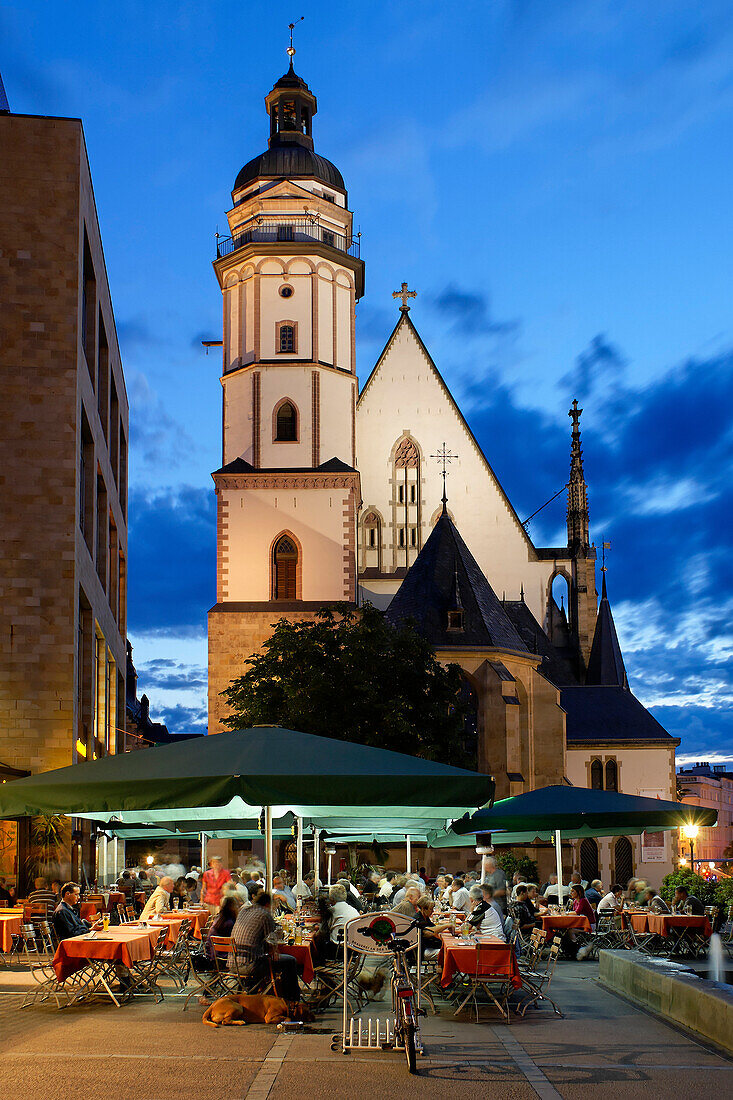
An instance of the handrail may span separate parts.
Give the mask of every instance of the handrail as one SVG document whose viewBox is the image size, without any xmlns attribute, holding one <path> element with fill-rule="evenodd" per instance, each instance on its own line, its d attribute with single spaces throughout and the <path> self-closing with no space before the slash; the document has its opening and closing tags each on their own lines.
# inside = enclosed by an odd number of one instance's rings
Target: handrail
<svg viewBox="0 0 733 1100">
<path fill-rule="evenodd" d="M 250 223 L 237 234 L 229 237 L 217 237 L 217 258 L 229 255 L 250 243 L 306 243 L 315 241 L 336 249 L 356 258 L 360 256 L 360 234 L 350 237 L 333 231 L 314 219 L 270 219 Z"/>
</svg>

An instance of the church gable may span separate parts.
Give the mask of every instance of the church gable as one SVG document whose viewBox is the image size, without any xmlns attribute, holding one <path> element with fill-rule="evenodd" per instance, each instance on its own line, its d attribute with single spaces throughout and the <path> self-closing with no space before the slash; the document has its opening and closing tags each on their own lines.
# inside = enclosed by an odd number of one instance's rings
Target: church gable
<svg viewBox="0 0 733 1100">
<path fill-rule="evenodd" d="M 386 607 L 397 586 L 395 582 L 410 568 L 440 515 L 443 487 L 441 463 L 434 457 L 444 444 L 452 456 L 446 465 L 447 507 L 482 570 L 500 597 L 519 598 L 522 586 L 535 618 L 544 621 L 552 563 L 539 557 L 508 498 L 405 310 L 361 393 L 357 406 L 357 463 L 362 479 L 363 519 L 367 520 L 368 531 L 361 527 L 360 570 L 366 577 L 365 596 Z M 406 449 L 415 451 L 417 458 L 402 464 L 400 460 Z"/>
</svg>

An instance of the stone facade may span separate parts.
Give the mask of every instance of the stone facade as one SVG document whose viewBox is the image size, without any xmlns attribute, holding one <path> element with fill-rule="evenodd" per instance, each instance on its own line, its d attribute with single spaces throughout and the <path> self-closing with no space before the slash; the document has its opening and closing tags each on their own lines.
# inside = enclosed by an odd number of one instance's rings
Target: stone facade
<svg viewBox="0 0 733 1100">
<path fill-rule="evenodd" d="M 35 773 L 120 748 L 119 727 L 124 727 L 127 528 L 126 506 L 128 406 L 82 128 L 80 120 L 4 114 L 0 118 L 0 285 L 3 304 L 0 326 L 0 603 L 0 762 Z"/>
</svg>

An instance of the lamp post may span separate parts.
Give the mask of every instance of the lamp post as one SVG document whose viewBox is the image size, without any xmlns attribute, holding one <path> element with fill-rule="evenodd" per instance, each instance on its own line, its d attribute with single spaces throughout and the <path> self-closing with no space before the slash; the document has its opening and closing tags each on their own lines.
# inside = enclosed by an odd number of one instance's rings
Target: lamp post
<svg viewBox="0 0 733 1100">
<path fill-rule="evenodd" d="M 697 825 L 686 825 L 682 827 L 683 836 L 690 842 L 690 865 L 693 872 L 694 872 L 694 841 L 698 835 L 699 830 Z"/>
</svg>

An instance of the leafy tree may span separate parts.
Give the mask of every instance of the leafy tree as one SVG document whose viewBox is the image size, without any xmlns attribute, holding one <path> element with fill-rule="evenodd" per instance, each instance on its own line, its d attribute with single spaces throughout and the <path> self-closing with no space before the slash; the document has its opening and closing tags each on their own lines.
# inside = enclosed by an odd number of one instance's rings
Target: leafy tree
<svg viewBox="0 0 733 1100">
<path fill-rule="evenodd" d="M 701 876 L 696 873 L 690 868 L 682 868 L 677 871 L 664 877 L 660 891 L 661 896 L 668 904 L 673 900 L 675 889 L 679 886 L 683 886 L 687 889 L 689 894 L 696 896 L 704 905 L 714 904 L 715 884 L 709 883 Z"/>
<path fill-rule="evenodd" d="M 714 899 L 716 904 L 726 909 L 733 904 L 733 879 L 721 879 L 715 888 L 715 894 Z"/>
<path fill-rule="evenodd" d="M 514 873 L 518 870 L 522 875 L 522 881 L 539 885 L 539 874 L 537 862 L 528 857 L 511 852 L 501 853 L 496 852 L 496 860 L 498 865 L 505 873 L 508 883 L 511 884 Z"/>
<path fill-rule="evenodd" d="M 222 723 L 233 729 L 258 725 L 277 725 L 473 768 L 477 765 L 464 741 L 465 704 L 461 700 L 462 676 L 458 665 L 441 666 L 428 642 L 409 625 L 391 626 L 380 611 L 368 603 L 357 613 L 344 604 L 319 610 L 314 621 L 294 622 L 281 618 L 260 652 L 248 658 L 246 672 L 221 693 L 232 709 Z"/>
</svg>

